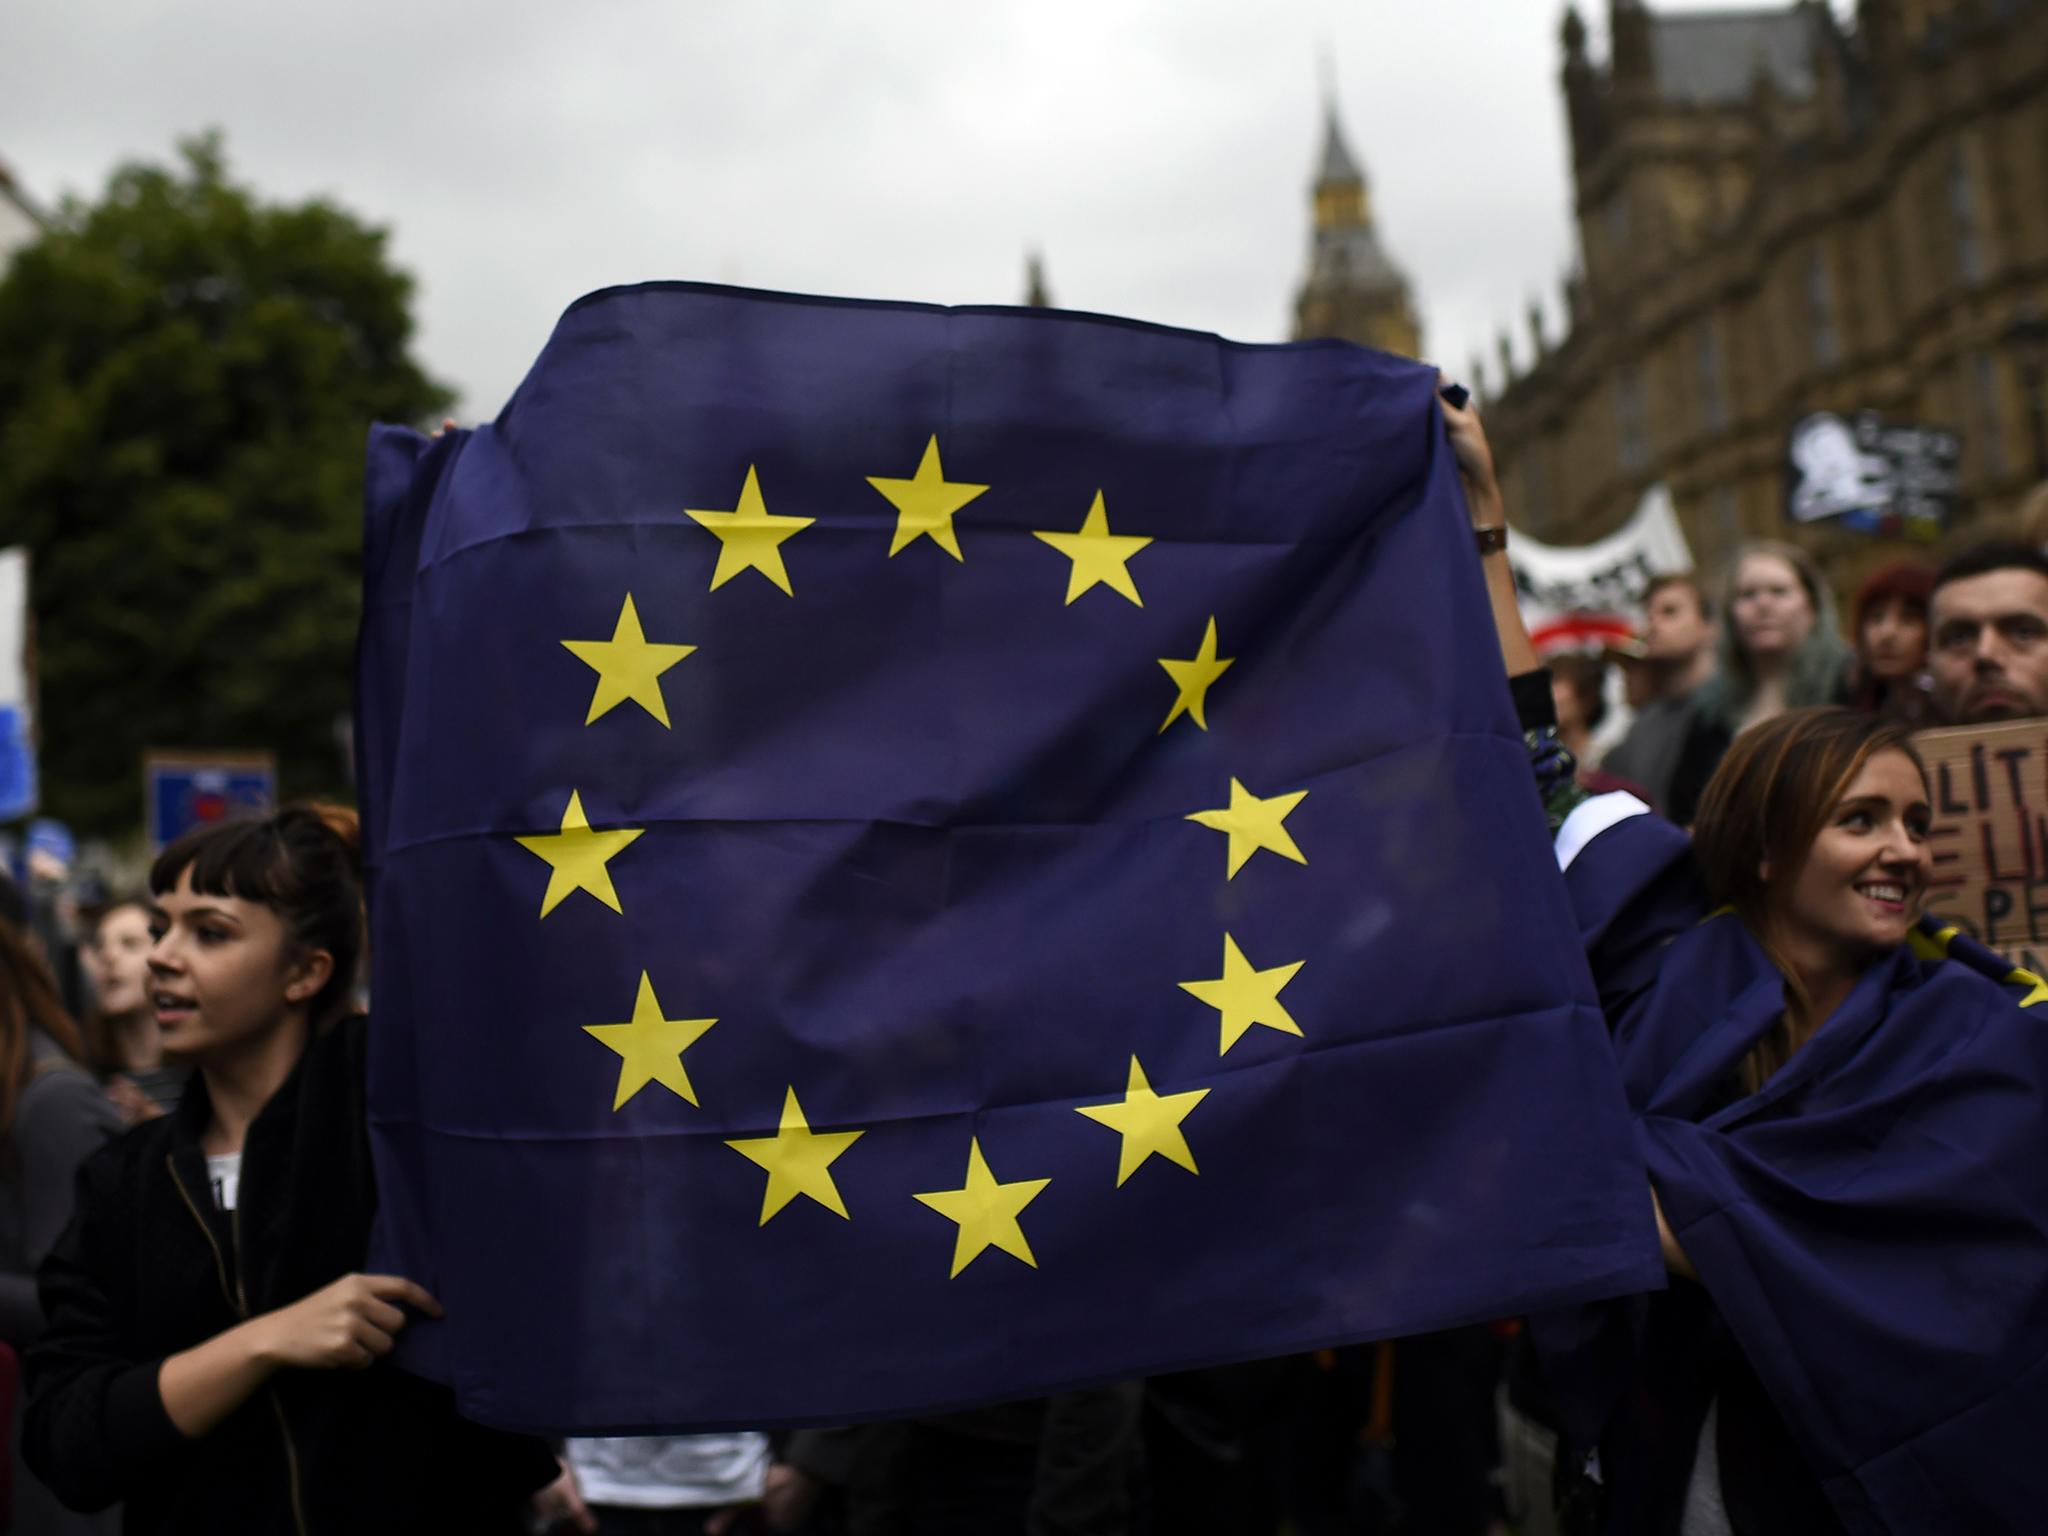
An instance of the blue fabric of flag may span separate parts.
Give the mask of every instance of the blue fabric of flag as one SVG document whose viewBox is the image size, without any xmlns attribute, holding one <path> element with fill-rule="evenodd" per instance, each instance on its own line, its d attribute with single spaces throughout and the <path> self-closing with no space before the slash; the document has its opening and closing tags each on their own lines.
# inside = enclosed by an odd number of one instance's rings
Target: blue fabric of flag
<svg viewBox="0 0 2048 1536">
<path fill-rule="evenodd" d="M 2048 986 L 1961 934 L 1924 919 L 1911 942 L 1872 964 L 1837 1010 L 1756 1094 L 1731 1088 L 1744 1057 L 1784 1010 L 1784 980 L 1732 910 L 1707 917 L 1686 834 L 1655 816 L 1635 816 L 1599 834 L 1568 867 L 1566 878 L 1615 1039 L 1643 1153 L 1670 1224 L 1713 1304 L 1848 1531 L 1894 1535 L 2036 1529 L 2048 1497 L 2048 1474 L 2036 1446 L 2048 1415 L 2048 1160 L 2042 1154 L 2048 1079 Z M 1612 1430 L 1650 1320 L 1642 1306 L 1625 1302 L 1538 1320 L 1573 1429 L 1587 1443 Z M 1606 1460 L 1609 1488 L 1629 1490 L 1638 1472 Z M 1620 1511 L 1614 1529 L 1649 1529 Z M 1706 1400 L 1689 1404 L 1694 1434 Z"/>
<path fill-rule="evenodd" d="M 820 300 L 663 283 L 578 301 L 497 421 L 435 440 L 380 427 L 370 445 L 359 734 L 374 930 L 372 1132 L 382 1190 L 378 1263 L 421 1280 L 448 1310 L 409 1353 L 487 1423 L 583 1433 L 835 1421 L 1038 1395 L 1064 1386 L 1466 1323 L 1660 1284 L 1644 1174 L 1509 702 L 1430 370 L 1337 342 L 1264 347 L 1096 316 Z M 645 644 L 696 647 L 615 708 L 578 646 L 622 635 L 627 596 Z M 885 487 L 916 481 L 930 453 L 938 480 L 981 489 L 949 516 L 956 554 L 904 521 Z M 554 848 L 573 799 L 591 829 L 638 832 L 587 882 L 558 892 Z M 645 1020 L 717 1022 L 668 1035 L 695 1102 L 591 1031 Z M 723 571 L 736 543 L 693 514 L 742 511 L 749 501 L 777 527 L 775 557 Z M 1240 1019 L 1185 985 L 1224 982 L 1231 949 L 1274 995 Z M 1073 546 L 1100 514 L 1107 537 L 1151 540 L 1085 588 Z M 1243 791 L 1269 830 L 1241 843 L 1220 819 Z M 794 1195 L 759 1158 L 811 1150 Z M 1181 672 L 1205 655 L 1231 663 L 1187 702 Z M 1110 1121 L 1147 1105 L 1150 1144 Z"/>
</svg>

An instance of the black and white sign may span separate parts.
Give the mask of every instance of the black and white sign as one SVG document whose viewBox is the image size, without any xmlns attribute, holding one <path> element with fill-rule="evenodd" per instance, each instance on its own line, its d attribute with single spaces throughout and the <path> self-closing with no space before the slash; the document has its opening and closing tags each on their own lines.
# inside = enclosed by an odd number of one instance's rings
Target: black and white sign
<svg viewBox="0 0 2048 1536">
<path fill-rule="evenodd" d="M 1789 434 L 1787 511 L 1793 521 L 1805 524 L 1830 519 L 1863 532 L 1933 539 L 1955 507 L 1961 437 L 1953 431 L 1911 424 L 1887 425 L 1877 413 L 1865 411 L 1848 418 L 1831 412 L 1810 414 L 1796 423 Z"/>
</svg>

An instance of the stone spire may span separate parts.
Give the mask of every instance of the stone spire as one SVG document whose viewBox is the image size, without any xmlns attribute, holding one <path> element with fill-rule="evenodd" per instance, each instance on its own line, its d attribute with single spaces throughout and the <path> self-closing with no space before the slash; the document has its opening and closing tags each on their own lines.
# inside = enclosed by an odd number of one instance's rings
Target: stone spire
<svg viewBox="0 0 2048 1536">
<path fill-rule="evenodd" d="M 1035 249 L 1027 253 L 1025 305 L 1029 307 L 1045 308 L 1054 307 L 1046 280 L 1042 254 Z"/>
<path fill-rule="evenodd" d="M 1406 278 L 1383 250 L 1374 226 L 1365 174 L 1346 141 L 1333 99 L 1326 99 L 1323 143 L 1312 193 L 1313 223 L 1308 274 L 1297 299 L 1296 337 L 1333 336 L 1413 356 L 1420 352 L 1420 337 Z"/>
<path fill-rule="evenodd" d="M 1325 103 L 1326 114 L 1325 139 L 1318 179 L 1318 186 L 1363 184 L 1363 176 L 1344 138 L 1333 100 Z"/>
</svg>

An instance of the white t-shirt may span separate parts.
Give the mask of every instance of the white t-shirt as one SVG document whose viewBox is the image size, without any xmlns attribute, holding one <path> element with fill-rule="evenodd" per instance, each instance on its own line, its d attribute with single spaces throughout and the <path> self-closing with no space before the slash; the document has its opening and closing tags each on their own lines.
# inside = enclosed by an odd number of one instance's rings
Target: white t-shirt
<svg viewBox="0 0 2048 1536">
<path fill-rule="evenodd" d="M 208 1154 L 206 1158 L 210 1182 L 217 1207 L 224 1212 L 231 1212 L 236 1209 L 242 1160 L 242 1153 L 237 1152 L 226 1154 Z"/>
<path fill-rule="evenodd" d="M 706 1508 L 755 1501 L 761 1498 L 770 1454 L 767 1437 L 754 1431 L 702 1435 L 568 1439 L 564 1454 L 573 1470 L 583 1499 L 590 1505 L 639 1508 Z"/>
<path fill-rule="evenodd" d="M 1720 1478 L 1717 1429 L 1718 1403 L 1718 1398 L 1710 1406 L 1698 1440 L 1682 1518 L 1681 1536 L 1734 1536 L 1733 1528 L 1725 1509 Z"/>
</svg>

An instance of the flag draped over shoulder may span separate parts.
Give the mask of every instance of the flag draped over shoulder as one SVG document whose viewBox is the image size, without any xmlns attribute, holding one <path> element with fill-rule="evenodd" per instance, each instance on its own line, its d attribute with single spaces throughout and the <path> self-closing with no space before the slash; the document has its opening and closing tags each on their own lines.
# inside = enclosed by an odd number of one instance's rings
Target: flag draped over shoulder
<svg viewBox="0 0 2048 1536">
<path fill-rule="evenodd" d="M 1924 920 L 1910 942 L 1872 965 L 1838 1009 L 1756 1094 L 1730 1092 L 1743 1058 L 1784 1010 L 1784 980 L 1732 910 L 1706 918 L 1685 834 L 1654 816 L 1636 814 L 1597 834 L 1570 863 L 1566 877 L 1608 1011 L 1645 1158 L 1668 1220 L 1714 1305 L 1847 1530 L 1901 1536 L 2038 1529 L 2048 1485 L 2037 1441 L 2048 1418 L 2048 1157 L 2043 1156 L 2048 1074 L 2048 984 L 1955 931 Z M 1538 1337 L 1558 1346 L 1568 1416 L 1584 1438 L 1597 1435 L 1631 1369 L 1628 1338 L 1646 1319 L 1637 1307 L 1602 1307 L 1539 1322 Z M 1694 1400 L 1686 1451 L 1707 1402 Z"/>
<path fill-rule="evenodd" d="M 1428 370 L 1336 342 L 1274 348 L 1071 314 L 817 301 L 685 284 L 600 292 L 575 305 L 498 421 L 435 441 L 384 428 L 371 441 L 359 738 L 368 821 L 375 973 L 371 1124 L 382 1192 L 379 1262 L 422 1280 L 448 1309 L 414 1356 L 486 1422 L 582 1432 L 837 1420 L 1029 1396 L 1077 1383 L 1460 1323 L 1660 1284 L 1646 1185 L 1518 734 Z"/>
</svg>

